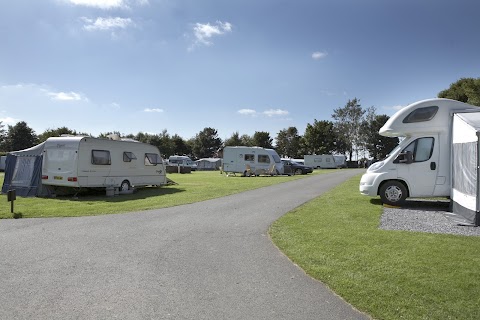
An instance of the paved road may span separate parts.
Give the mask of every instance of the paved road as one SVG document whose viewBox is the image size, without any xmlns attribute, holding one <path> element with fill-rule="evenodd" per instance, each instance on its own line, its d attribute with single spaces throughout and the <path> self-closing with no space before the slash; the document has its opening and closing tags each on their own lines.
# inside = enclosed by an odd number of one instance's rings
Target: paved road
<svg viewBox="0 0 480 320">
<path fill-rule="evenodd" d="M 355 310 L 323 285 L 307 276 L 287 259 L 270 241 L 267 231 L 270 224 L 285 213 L 363 170 L 341 170 L 205 202 L 152 211 L 95 217 L 5 220 L 0 221 L 0 319 L 250 319 L 364 319 L 369 318 Z"/>
</svg>

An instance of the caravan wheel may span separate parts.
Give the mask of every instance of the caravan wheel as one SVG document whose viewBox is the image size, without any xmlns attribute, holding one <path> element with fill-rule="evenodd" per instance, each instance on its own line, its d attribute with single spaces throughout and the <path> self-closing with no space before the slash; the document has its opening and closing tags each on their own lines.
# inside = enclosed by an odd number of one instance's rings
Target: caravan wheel
<svg viewBox="0 0 480 320">
<path fill-rule="evenodd" d="M 124 180 L 121 184 L 120 189 L 120 191 L 126 191 L 130 189 L 130 184 L 128 180 Z"/>
</svg>

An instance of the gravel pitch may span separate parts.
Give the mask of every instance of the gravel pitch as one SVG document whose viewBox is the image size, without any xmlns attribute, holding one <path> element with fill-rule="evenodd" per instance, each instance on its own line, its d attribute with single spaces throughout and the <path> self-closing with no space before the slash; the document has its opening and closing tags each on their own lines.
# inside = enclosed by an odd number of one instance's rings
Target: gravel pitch
<svg viewBox="0 0 480 320">
<path fill-rule="evenodd" d="M 480 227 L 458 225 L 451 219 L 445 215 L 449 208 L 449 201 L 426 201 L 408 200 L 402 208 L 392 207 L 384 207 L 384 211 L 381 217 L 380 224 L 380 229 L 389 230 L 400 230 L 418 232 L 450 234 L 466 236 L 480 236 Z"/>
</svg>

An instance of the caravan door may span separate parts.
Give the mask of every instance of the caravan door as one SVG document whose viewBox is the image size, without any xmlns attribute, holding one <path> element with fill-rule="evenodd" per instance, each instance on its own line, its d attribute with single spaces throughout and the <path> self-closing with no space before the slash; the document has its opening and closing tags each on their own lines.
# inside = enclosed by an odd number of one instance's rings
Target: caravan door
<svg viewBox="0 0 480 320">
<path fill-rule="evenodd" d="M 437 178 L 439 165 L 439 147 L 438 135 L 433 134 L 427 136 L 416 138 L 405 147 L 393 163 L 397 163 L 397 175 L 399 179 L 407 182 L 409 189 L 409 193 L 410 197 L 435 196 L 435 186 L 437 182 Z"/>
</svg>

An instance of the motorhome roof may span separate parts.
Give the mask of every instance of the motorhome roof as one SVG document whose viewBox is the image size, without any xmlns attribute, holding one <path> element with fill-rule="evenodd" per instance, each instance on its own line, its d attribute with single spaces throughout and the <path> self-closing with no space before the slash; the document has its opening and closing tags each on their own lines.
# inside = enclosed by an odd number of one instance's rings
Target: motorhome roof
<svg viewBox="0 0 480 320">
<path fill-rule="evenodd" d="M 465 111 L 473 109 L 480 111 L 480 108 L 459 101 L 448 99 L 429 99 L 413 103 L 395 113 L 384 125 L 379 131 L 379 135 L 392 137 L 405 136 L 410 136 L 414 134 L 425 133 L 433 133 L 447 131 L 449 130 L 450 119 L 452 112 L 461 111 Z M 415 118 L 415 113 L 420 114 L 420 117 Z"/>
</svg>

